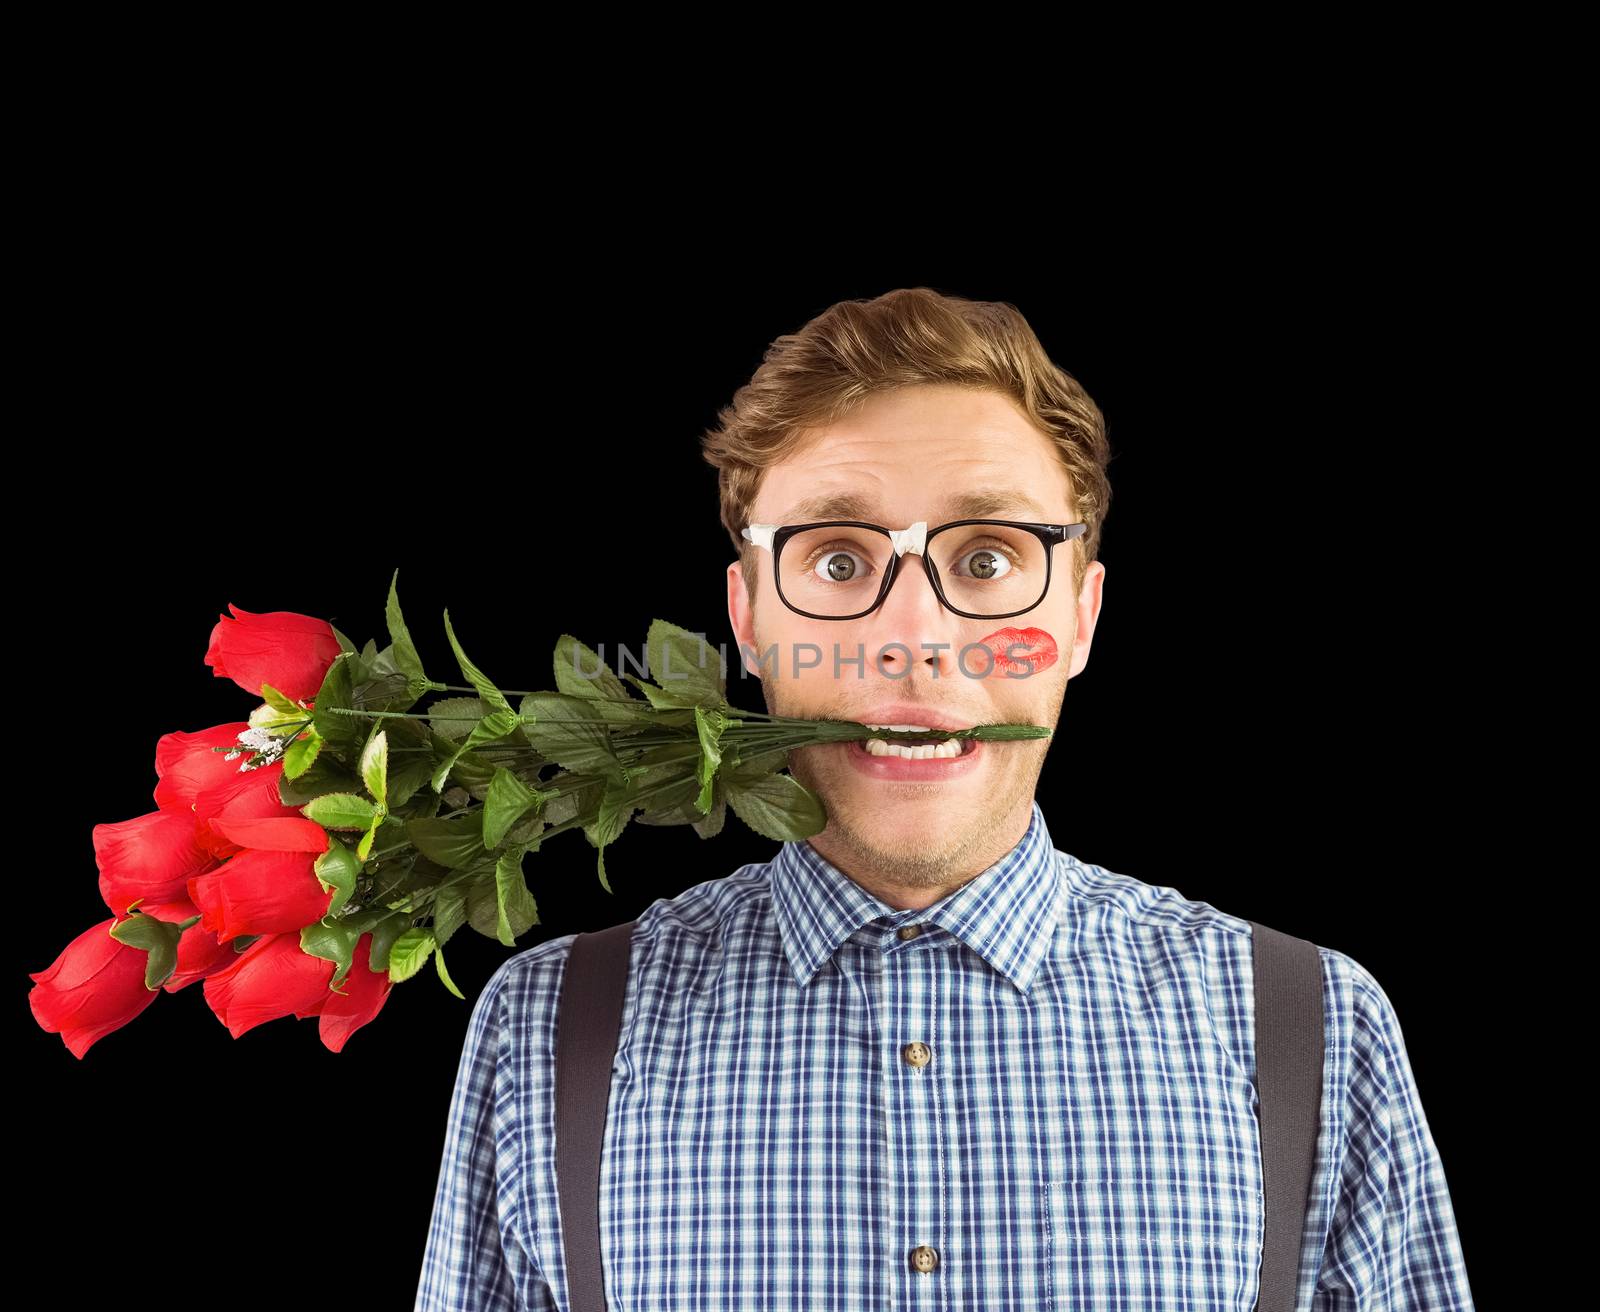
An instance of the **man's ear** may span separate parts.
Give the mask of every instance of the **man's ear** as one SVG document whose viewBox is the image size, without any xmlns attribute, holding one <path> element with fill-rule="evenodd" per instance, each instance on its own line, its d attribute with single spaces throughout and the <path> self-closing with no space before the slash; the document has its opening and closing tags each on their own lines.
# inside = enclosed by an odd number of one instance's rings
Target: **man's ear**
<svg viewBox="0 0 1600 1312">
<path fill-rule="evenodd" d="M 1068 678 L 1074 677 L 1084 669 L 1088 659 L 1093 636 L 1102 609 L 1104 576 L 1107 571 L 1103 563 L 1096 561 L 1089 564 L 1077 603 L 1074 639 L 1070 659 Z"/>
<path fill-rule="evenodd" d="M 730 624 L 743 666 L 748 673 L 760 676 L 760 666 L 752 662 L 751 653 L 757 651 L 754 629 L 754 616 L 744 578 L 742 561 L 735 560 L 727 568 L 727 601 Z"/>
</svg>

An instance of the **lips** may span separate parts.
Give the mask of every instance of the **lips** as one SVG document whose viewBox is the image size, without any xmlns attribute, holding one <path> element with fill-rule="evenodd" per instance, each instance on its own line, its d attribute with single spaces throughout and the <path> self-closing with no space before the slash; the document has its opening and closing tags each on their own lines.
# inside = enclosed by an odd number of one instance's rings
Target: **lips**
<svg viewBox="0 0 1600 1312">
<path fill-rule="evenodd" d="M 989 649 L 993 656 L 993 667 L 986 677 L 1021 678 L 1037 674 L 1053 665 L 1058 658 L 1057 646 L 1051 634 L 1038 627 L 1021 628 L 1007 627 L 980 638 L 977 643 Z"/>
<path fill-rule="evenodd" d="M 961 718 L 927 704 L 907 703 L 880 703 L 853 716 L 858 722 L 874 726 L 883 726 L 895 724 L 915 724 L 938 730 L 954 731 L 970 727 L 975 721 L 972 717 Z"/>
</svg>

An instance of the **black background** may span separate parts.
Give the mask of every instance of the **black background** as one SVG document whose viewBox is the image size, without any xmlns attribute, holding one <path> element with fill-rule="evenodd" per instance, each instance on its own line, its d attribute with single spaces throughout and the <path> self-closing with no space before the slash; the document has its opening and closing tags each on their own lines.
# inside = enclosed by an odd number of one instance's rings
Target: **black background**
<svg viewBox="0 0 1600 1312">
<path fill-rule="evenodd" d="M 1462 510 L 1485 502 L 1442 398 L 1474 366 L 1448 346 L 1465 296 L 1451 278 L 1376 238 L 1342 244 L 1249 238 L 1117 252 L 1043 243 L 978 270 L 892 253 L 854 268 L 767 251 L 712 267 L 664 247 L 598 267 L 497 234 L 439 252 L 421 238 L 257 215 L 251 230 L 196 223 L 151 249 L 135 240 L 76 244 L 36 334 L 53 396 L 38 446 L 37 531 L 13 559 L 29 772 L 24 970 L 43 971 L 75 934 L 109 914 L 98 896 L 91 827 L 151 811 L 157 737 L 247 717 L 253 700 L 201 663 L 212 626 L 228 604 L 326 617 L 359 644 L 384 641 L 383 606 L 391 571 L 430 676 L 460 683 L 441 622 L 446 608 L 467 653 L 504 688 L 549 687 L 556 637 L 638 644 L 657 615 L 729 642 L 722 570 L 732 555 L 697 438 L 777 336 L 837 301 L 911 284 L 1014 304 L 1108 415 L 1113 501 L 1104 532 L 1105 602 L 1087 669 L 1071 682 L 1039 793 L 1057 845 L 1079 857 L 1350 954 L 1392 998 L 1453 1194 L 1475 1292 L 1492 1281 L 1476 1111 L 1489 1095 L 1476 1044 L 1499 979 L 1475 946 L 1494 927 L 1474 887 L 1495 860 L 1495 777 L 1483 757 L 1493 604 L 1484 584 L 1493 542 L 1462 531 Z M 273 1021 L 234 1041 L 191 985 L 99 1042 L 81 1062 L 30 1022 L 20 973 L 21 1151 L 30 1213 L 21 1253 L 97 1294 L 128 1288 L 130 1262 L 195 1306 L 231 1291 L 408 1308 L 415 1289 L 469 1003 L 508 949 L 464 929 L 446 951 L 463 1003 L 425 969 L 335 1056 L 320 1045 L 315 1022 Z M 629 829 L 606 856 L 615 897 L 597 887 L 593 850 L 575 833 L 527 861 L 542 921 L 520 944 L 609 925 L 774 850 L 730 815 L 724 835 L 704 844 L 687 829 Z M 762 706 L 756 683 L 733 680 L 735 701 Z"/>
</svg>

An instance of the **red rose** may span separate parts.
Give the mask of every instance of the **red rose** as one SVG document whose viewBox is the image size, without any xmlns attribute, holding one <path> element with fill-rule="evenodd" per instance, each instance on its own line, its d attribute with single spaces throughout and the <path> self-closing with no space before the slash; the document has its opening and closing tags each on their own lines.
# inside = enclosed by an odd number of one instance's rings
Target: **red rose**
<svg viewBox="0 0 1600 1312">
<path fill-rule="evenodd" d="M 369 969 L 371 934 L 362 934 L 353 951 L 351 968 L 341 986 L 344 996 L 330 990 L 318 1013 L 321 1042 L 332 1052 L 340 1052 L 351 1034 L 375 1018 L 383 1007 L 390 993 L 391 983 L 387 971 L 375 972 Z"/>
<path fill-rule="evenodd" d="M 60 1034 L 66 1047 L 80 1060 L 96 1041 L 137 1017 L 161 992 L 145 987 L 146 952 L 114 940 L 109 931 L 123 916 L 116 916 L 91 927 L 74 939 L 47 970 L 29 974 L 35 984 L 29 999 L 34 1018 L 45 1031 Z"/>
<path fill-rule="evenodd" d="M 190 811 L 200 793 L 229 783 L 241 776 L 240 766 L 245 763 L 247 749 L 238 746 L 237 736 L 250 728 L 247 720 L 194 732 L 174 731 L 161 736 L 156 748 L 155 767 L 159 780 L 153 798 L 160 809 Z M 227 752 L 212 751 L 214 747 L 237 748 L 242 754 L 229 761 Z"/>
<path fill-rule="evenodd" d="M 298 932 L 266 935 L 247 946 L 232 965 L 208 977 L 203 984 L 204 997 L 214 1013 L 236 1039 L 257 1025 L 292 1014 L 301 1018 L 318 1013 L 331 994 L 328 985 L 336 968 L 333 962 L 312 956 L 302 951 Z"/>
<path fill-rule="evenodd" d="M 282 803 L 279 788 L 283 767 L 281 761 L 240 773 L 235 772 L 224 781 L 201 792 L 194 801 L 191 818 L 198 822 L 195 837 L 197 843 L 216 858 L 227 858 L 237 853 L 242 845 L 227 839 L 219 829 L 222 822 L 283 818 L 304 819 L 299 809 Z"/>
<path fill-rule="evenodd" d="M 187 895 L 189 879 L 215 866 L 215 857 L 197 841 L 195 814 L 184 810 L 158 810 L 127 821 L 97 824 L 92 831 L 102 899 L 118 918 L 126 916 L 129 903 L 141 897 L 158 903 Z"/>
<path fill-rule="evenodd" d="M 220 614 L 203 661 L 214 668 L 215 677 L 229 677 L 254 696 L 262 697 L 262 684 L 267 684 L 296 702 L 310 702 L 319 690 L 327 671 L 342 649 L 329 623 L 314 617 L 290 611 L 250 613 L 229 602 L 233 617 Z"/>
<path fill-rule="evenodd" d="M 324 917 L 335 894 L 324 890 L 313 869 L 317 853 L 325 849 L 326 833 L 312 821 L 302 820 L 297 823 L 315 829 L 324 847 L 314 850 L 275 850 L 247 848 L 213 870 L 189 880 L 188 895 L 202 915 L 202 924 L 224 943 L 247 934 L 292 934 Z M 294 821 L 274 822 L 292 825 Z"/>
</svg>

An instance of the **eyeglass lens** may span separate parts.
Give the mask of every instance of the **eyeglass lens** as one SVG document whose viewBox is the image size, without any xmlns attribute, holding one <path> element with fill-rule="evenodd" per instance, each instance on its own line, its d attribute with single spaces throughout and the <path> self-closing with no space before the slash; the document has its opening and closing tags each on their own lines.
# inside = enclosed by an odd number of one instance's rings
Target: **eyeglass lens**
<svg viewBox="0 0 1600 1312">
<path fill-rule="evenodd" d="M 1031 531 L 1000 523 L 975 523 L 946 528 L 928 537 L 925 549 L 949 603 L 956 609 L 983 616 L 1000 616 L 1029 608 L 1042 599 L 1047 585 L 1049 565 L 1047 545 Z M 824 616 L 854 615 L 872 608 L 894 555 L 892 542 L 885 532 L 852 526 L 824 525 L 805 529 L 783 541 L 775 566 L 782 598 L 796 609 Z M 918 568 L 909 552 L 901 567 Z"/>
</svg>

